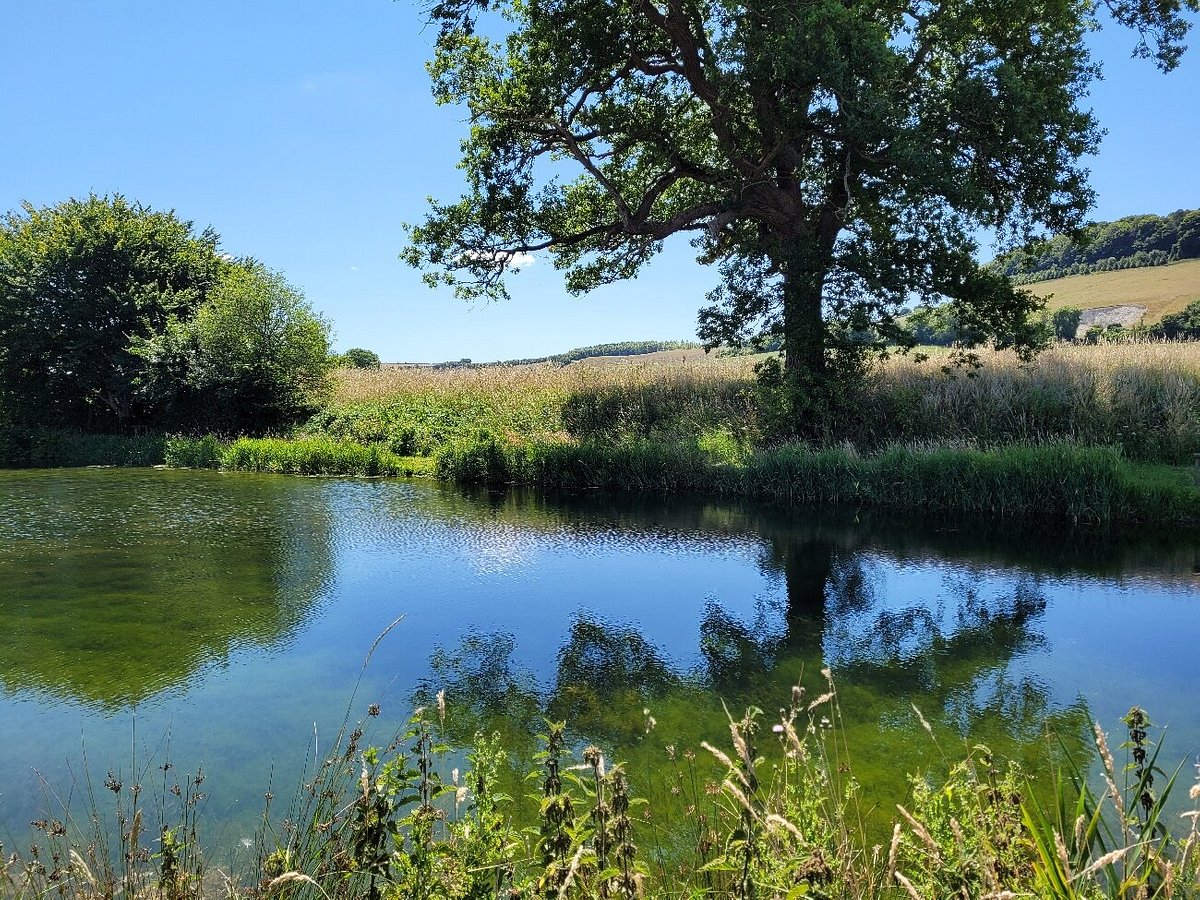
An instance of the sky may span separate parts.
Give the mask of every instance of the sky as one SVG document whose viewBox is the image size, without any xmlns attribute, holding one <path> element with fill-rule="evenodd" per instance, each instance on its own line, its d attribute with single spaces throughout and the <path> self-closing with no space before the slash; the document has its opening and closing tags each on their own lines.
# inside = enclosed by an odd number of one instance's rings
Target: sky
<svg viewBox="0 0 1200 900">
<path fill-rule="evenodd" d="M 574 298 L 544 255 L 512 277 L 508 302 L 470 305 L 429 287 L 397 257 L 406 240 L 402 225 L 423 219 L 429 197 L 456 200 L 464 187 L 456 165 L 466 126 L 463 110 L 434 105 L 423 64 L 432 53 L 434 30 L 424 27 L 420 3 L 403 0 L 87 0 L 0 0 L 0 212 L 14 210 L 25 200 L 40 207 L 87 194 L 118 194 L 219 232 L 225 253 L 253 256 L 286 276 L 333 325 L 335 348 L 371 348 L 387 361 L 491 360 L 540 356 L 613 340 L 694 340 L 697 313 L 716 274 L 696 263 L 685 238 L 676 239 L 638 279 Z M 1145 60 L 1130 59 L 1134 36 L 1113 26 L 1093 37 L 1094 53 L 1104 65 L 1105 80 L 1096 84 L 1088 101 L 1108 133 L 1098 156 L 1090 160 L 1098 220 L 1200 207 L 1200 45 L 1168 76 Z"/>
</svg>

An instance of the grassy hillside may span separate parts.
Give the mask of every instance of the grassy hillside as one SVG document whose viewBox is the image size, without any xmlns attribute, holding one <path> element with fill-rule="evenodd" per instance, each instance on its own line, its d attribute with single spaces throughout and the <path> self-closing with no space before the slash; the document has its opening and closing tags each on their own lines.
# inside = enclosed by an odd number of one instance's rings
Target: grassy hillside
<svg viewBox="0 0 1200 900">
<path fill-rule="evenodd" d="M 1069 306 L 1084 309 L 1124 305 L 1139 305 L 1148 308 L 1142 324 L 1156 323 L 1165 315 L 1180 311 L 1189 303 L 1200 298 L 1200 258 L 1178 262 L 1165 266 L 1154 266 L 1074 276 L 1031 284 L 1027 288 L 1040 297 L 1052 296 L 1047 306 L 1051 310 Z"/>
</svg>

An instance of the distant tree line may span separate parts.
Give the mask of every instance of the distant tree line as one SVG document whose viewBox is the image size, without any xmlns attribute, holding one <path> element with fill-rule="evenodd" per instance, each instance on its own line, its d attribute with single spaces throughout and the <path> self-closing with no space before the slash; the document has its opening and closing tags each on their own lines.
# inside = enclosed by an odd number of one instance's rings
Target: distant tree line
<svg viewBox="0 0 1200 900">
<path fill-rule="evenodd" d="M 555 355 L 532 358 L 511 359 L 492 363 L 474 363 L 468 358 L 434 364 L 432 368 L 447 368 L 480 367 L 491 365 L 504 365 L 508 366 L 552 363 L 562 366 L 582 359 L 605 356 L 634 356 L 669 350 L 696 349 L 700 347 L 700 343 L 684 341 L 624 341 L 577 348 Z"/>
<path fill-rule="evenodd" d="M 282 276 L 250 257 L 235 259 L 219 251 L 219 237 L 211 228 L 197 233 L 191 223 L 116 196 L 88 196 L 39 209 L 29 204 L 0 218 L 0 424 L 62 428 L 94 432 L 130 432 L 168 429 L 260 433 L 287 426 L 308 415 L 324 395 L 330 371 L 329 326 Z"/>
<path fill-rule="evenodd" d="M 1067 276 L 1166 264 L 1183 259 L 1200 258 L 1200 210 L 1179 210 L 1166 216 L 1148 215 L 1129 216 L 1112 222 L 1098 223 L 1085 228 L 1077 240 L 1064 236 L 1058 236 L 999 256 L 990 264 L 993 269 L 1008 276 L 1017 284 L 1025 284 Z"/>
</svg>

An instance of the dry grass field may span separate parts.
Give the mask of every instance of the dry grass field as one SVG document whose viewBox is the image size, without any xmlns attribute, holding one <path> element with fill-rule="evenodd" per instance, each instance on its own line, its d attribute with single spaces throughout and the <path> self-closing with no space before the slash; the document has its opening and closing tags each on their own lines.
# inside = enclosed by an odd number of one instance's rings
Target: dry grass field
<svg viewBox="0 0 1200 900">
<path fill-rule="evenodd" d="M 1086 346 L 1059 345 L 1024 365 L 1010 352 L 983 352 L 979 371 L 943 371 L 947 351 L 934 348 L 924 363 L 903 355 L 880 366 L 834 423 L 830 440 L 867 448 L 901 444 L 996 446 L 1059 440 L 1084 445 L 1120 445 L 1134 458 L 1167 462 L 1189 461 L 1200 445 L 1200 343 L 1129 342 Z M 548 364 L 470 369 L 386 368 L 377 371 L 342 370 L 333 403 L 310 423 L 309 432 L 366 443 L 385 441 L 403 455 L 430 453 L 456 436 L 481 428 L 517 438 L 695 441 L 698 436 L 720 430 L 750 441 L 764 428 L 754 396 L 753 357 L 724 358 L 692 351 L 670 352 L 559 366 Z"/>
<path fill-rule="evenodd" d="M 1038 297 L 1052 296 L 1048 303 L 1049 310 L 1071 306 L 1083 309 L 1112 306 L 1131 305 L 1145 306 L 1147 311 L 1142 324 L 1155 324 L 1165 315 L 1180 311 L 1191 302 L 1200 298 L 1200 259 L 1190 259 L 1163 266 L 1157 266 L 1081 275 L 1035 283 L 1027 287 Z"/>
</svg>

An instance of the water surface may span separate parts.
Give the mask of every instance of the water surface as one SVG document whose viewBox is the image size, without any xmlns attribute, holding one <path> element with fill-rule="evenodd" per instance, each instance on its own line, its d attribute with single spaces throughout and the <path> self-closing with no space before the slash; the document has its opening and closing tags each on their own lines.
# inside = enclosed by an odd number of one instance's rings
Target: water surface
<svg viewBox="0 0 1200 900">
<path fill-rule="evenodd" d="M 1117 734 L 1120 716 L 1136 702 L 1169 728 L 1166 758 L 1193 760 L 1200 743 L 1196 636 L 1200 631 L 1200 535 L 1184 532 L 1124 535 L 905 521 L 678 500 L 633 501 L 594 496 L 553 500 L 526 493 L 488 494 L 420 481 L 312 479 L 186 471 L 91 469 L 0 473 L 0 839 L 8 843 L 62 803 L 84 809 L 108 770 L 154 784 L 164 760 L 185 772 L 207 770 L 209 841 L 234 847 L 253 830 L 265 790 L 290 791 L 309 752 L 327 747 L 343 718 L 379 701 L 382 725 L 395 725 L 440 689 L 450 697 L 449 733 L 464 742 L 477 729 L 496 730 L 527 760 L 543 716 L 570 721 L 576 737 L 630 762 L 636 789 L 668 804 L 649 774 L 670 746 L 694 746 L 726 736 L 724 707 L 778 709 L 798 679 L 819 693 L 826 666 L 836 682 L 856 773 L 881 811 L 905 796 L 905 773 L 937 769 L 943 759 L 981 741 L 1037 772 L 1055 747 L 1084 748 L 1092 718 Z M 383 629 L 403 619 L 378 645 L 354 696 L 365 655 Z M 934 726 L 936 744 L 918 727 L 914 703 Z"/>
</svg>

